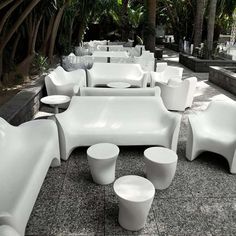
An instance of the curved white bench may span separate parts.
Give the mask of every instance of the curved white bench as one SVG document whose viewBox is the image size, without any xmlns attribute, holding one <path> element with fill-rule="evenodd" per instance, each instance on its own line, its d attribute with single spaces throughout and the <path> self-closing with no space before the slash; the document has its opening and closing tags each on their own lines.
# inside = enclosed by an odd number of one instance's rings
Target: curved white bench
<svg viewBox="0 0 236 236">
<path fill-rule="evenodd" d="M 173 79 L 169 79 L 169 81 L 166 85 L 166 83 L 158 82 L 155 83 L 156 86 L 160 87 L 161 91 L 161 96 L 164 104 L 168 110 L 184 111 L 187 108 L 192 106 L 193 98 L 194 98 L 194 94 L 197 84 L 197 78 L 195 77 L 191 77 L 183 80 L 173 80 L 174 84 L 171 83 Z"/>
<path fill-rule="evenodd" d="M 77 86 L 82 87 L 86 86 L 86 74 L 85 70 L 81 69 L 78 69 L 74 71 L 68 72 L 67 72 L 60 66 L 57 67 L 57 68 L 45 77 L 45 83 L 48 96 L 49 95 L 65 95 L 70 97 L 74 95 L 74 86 Z"/>
<path fill-rule="evenodd" d="M 122 89 L 104 88 L 85 87 L 84 88 L 80 88 L 80 96 L 160 96 L 160 89 L 159 87 L 149 88 L 128 88 Z"/>
<path fill-rule="evenodd" d="M 47 172 L 50 166 L 60 166 L 60 160 L 58 134 L 57 128 L 55 122 L 51 120 L 37 120 L 28 122 L 16 127 L 10 125 L 0 117 L 0 199 L 0 225 L 8 225 L 15 229 L 21 236 L 23 236 L 27 222 Z"/>
<path fill-rule="evenodd" d="M 147 83 L 147 77 L 148 75 L 144 72 L 139 64 L 135 64 L 115 63 L 94 63 L 92 68 L 88 70 L 87 69 L 88 81 L 88 86 L 90 87 L 101 86 L 105 86 L 110 82 L 125 82 L 129 83 L 133 86 L 138 87 L 146 87 Z"/>
<path fill-rule="evenodd" d="M 229 164 L 231 174 L 236 174 L 236 102 L 232 101 L 212 101 L 209 105 L 207 109 L 199 114 L 195 115 L 189 115 L 189 126 L 188 135 L 186 149 L 186 155 L 187 159 L 191 161 L 195 159 L 198 155 L 204 151 L 208 151 L 220 154 L 226 158 Z"/>
<path fill-rule="evenodd" d="M 90 146 L 97 143 L 104 143 L 109 142 L 118 145 L 160 145 L 176 151 L 181 115 L 170 112 L 165 108 L 161 99 L 159 96 L 154 96 L 138 97 L 134 96 L 130 97 L 116 97 L 102 96 L 86 97 L 74 96 L 71 101 L 69 108 L 64 112 L 56 115 L 59 129 L 60 144 L 62 159 L 67 160 L 74 148 L 81 146 Z"/>
<path fill-rule="evenodd" d="M 7 225 L 0 225 L 0 235 L 3 236 L 20 236 L 20 234 L 14 230 L 11 226 Z"/>
</svg>

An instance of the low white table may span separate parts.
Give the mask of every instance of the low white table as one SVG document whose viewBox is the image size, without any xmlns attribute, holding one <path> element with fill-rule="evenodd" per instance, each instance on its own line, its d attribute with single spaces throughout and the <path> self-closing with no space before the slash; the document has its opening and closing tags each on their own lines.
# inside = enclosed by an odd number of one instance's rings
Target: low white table
<svg viewBox="0 0 236 236">
<path fill-rule="evenodd" d="M 131 87 L 131 84 L 130 84 L 126 82 L 111 82 L 107 84 L 108 87 L 113 88 L 121 89 L 122 88 L 127 88 Z"/>
<path fill-rule="evenodd" d="M 59 111 L 58 106 L 69 102 L 70 101 L 70 97 L 69 96 L 61 95 L 50 95 L 52 96 L 48 96 L 41 98 L 41 102 L 48 105 L 54 106 L 55 111 L 54 109 L 54 111 L 56 115 Z"/>
<path fill-rule="evenodd" d="M 155 194 L 155 189 L 152 183 L 148 180 L 142 177 L 133 175 L 128 175 L 119 178 L 115 182 L 113 187 L 115 192 L 119 199 L 119 216 L 118 220 L 120 225 L 124 228 L 128 230 L 135 231 L 139 230 L 144 227 Z"/>
<path fill-rule="evenodd" d="M 112 183 L 115 179 L 115 174 L 116 160 L 119 154 L 119 148 L 115 144 L 107 143 L 99 143 L 89 147 L 87 150 L 87 154 L 88 162 L 92 176 L 93 180 L 98 184 L 105 185 Z"/>
<path fill-rule="evenodd" d="M 152 182 L 156 189 L 164 189 L 168 188 L 172 181 L 174 177 L 176 169 L 177 163 L 178 158 L 176 153 L 173 151 L 167 148 L 159 147 L 152 147 L 145 150 L 144 153 L 146 168 L 146 174 L 148 179 Z"/>
</svg>

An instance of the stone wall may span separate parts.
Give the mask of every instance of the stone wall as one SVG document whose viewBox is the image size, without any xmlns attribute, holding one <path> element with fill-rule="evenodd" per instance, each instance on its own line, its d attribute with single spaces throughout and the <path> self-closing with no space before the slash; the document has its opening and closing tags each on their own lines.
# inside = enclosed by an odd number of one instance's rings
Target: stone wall
<svg viewBox="0 0 236 236">
<path fill-rule="evenodd" d="M 236 66 L 236 61 L 228 60 L 212 60 L 200 59 L 193 56 L 181 53 L 179 55 L 179 62 L 188 68 L 195 72 L 209 72 L 209 66 Z"/>
<path fill-rule="evenodd" d="M 233 72 L 223 67 L 211 66 L 209 69 L 209 81 L 230 92 L 235 95 L 236 95 L 236 73 Z"/>
<path fill-rule="evenodd" d="M 17 93 L 15 96 L 6 103 L 0 107 L 0 116 L 13 125 L 18 125 L 24 122 L 31 120 L 38 111 L 40 106 L 40 98 L 46 93 L 45 88 L 44 81 L 44 77 L 43 77 L 36 79 L 31 85 Z"/>
</svg>

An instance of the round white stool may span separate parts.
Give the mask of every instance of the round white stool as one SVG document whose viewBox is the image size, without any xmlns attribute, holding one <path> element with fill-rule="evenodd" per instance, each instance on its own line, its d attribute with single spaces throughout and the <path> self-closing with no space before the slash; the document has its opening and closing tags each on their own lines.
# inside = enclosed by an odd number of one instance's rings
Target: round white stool
<svg viewBox="0 0 236 236">
<path fill-rule="evenodd" d="M 132 87 L 131 86 L 131 84 L 126 82 L 111 82 L 107 84 L 108 87 L 113 88 L 119 89 L 126 88 Z"/>
<path fill-rule="evenodd" d="M 103 185 L 109 184 L 115 181 L 115 174 L 116 160 L 119 154 L 119 149 L 115 144 L 107 143 L 100 143 L 98 144 L 93 145 L 87 149 L 87 154 L 88 162 L 92 176 L 93 180 L 97 183 Z"/>
<path fill-rule="evenodd" d="M 133 175 L 128 175 L 120 178 L 116 180 L 113 187 L 115 192 L 119 199 L 119 215 L 118 220 L 120 225 L 124 228 L 128 230 L 135 231 L 139 230 L 144 227 L 151 206 L 155 193 L 155 189 L 152 183 L 148 180 L 142 177 Z"/>
<path fill-rule="evenodd" d="M 173 151 L 169 149 L 161 147 L 152 147 L 145 150 L 144 153 L 146 168 L 146 174 L 148 179 L 152 182 L 156 189 L 164 189 L 168 187 L 171 183 L 174 177 L 176 169 L 177 163 L 178 158 L 176 153 Z"/>
</svg>

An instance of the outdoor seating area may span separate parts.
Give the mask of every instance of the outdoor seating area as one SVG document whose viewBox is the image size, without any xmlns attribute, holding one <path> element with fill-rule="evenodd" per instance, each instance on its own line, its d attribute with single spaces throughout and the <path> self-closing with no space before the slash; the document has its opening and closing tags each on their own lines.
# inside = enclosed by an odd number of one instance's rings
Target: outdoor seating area
<svg viewBox="0 0 236 236">
<path fill-rule="evenodd" d="M 171 1 L 136 0 L 106 1 L 41 1 L 13 1 L 4 0 L 0 5 L 0 98 L 0 236 L 128 236 L 132 235 L 147 236 L 192 236 L 203 235 L 230 236 L 236 235 L 236 101 L 234 79 L 236 70 L 234 52 L 236 40 L 236 2 L 232 1 Z"/>
</svg>

